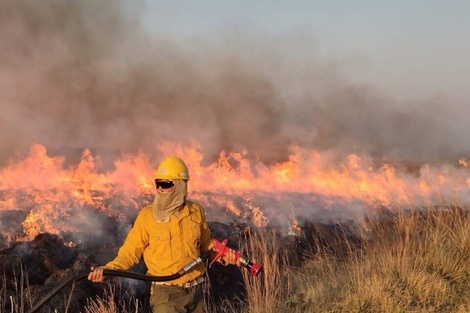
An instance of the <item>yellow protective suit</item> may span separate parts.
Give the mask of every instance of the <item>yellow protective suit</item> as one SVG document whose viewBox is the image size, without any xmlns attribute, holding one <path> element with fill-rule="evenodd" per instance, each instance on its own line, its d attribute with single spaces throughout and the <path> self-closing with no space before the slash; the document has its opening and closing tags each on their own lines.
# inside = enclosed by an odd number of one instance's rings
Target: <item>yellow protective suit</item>
<svg viewBox="0 0 470 313">
<path fill-rule="evenodd" d="M 157 276 L 164 276 L 173 274 L 198 257 L 212 248 L 210 232 L 202 206 L 192 201 L 187 201 L 179 216 L 172 215 L 168 222 L 157 223 L 153 211 L 152 205 L 145 206 L 138 215 L 132 228 L 114 260 L 106 264 L 104 268 L 126 270 L 138 263 L 142 255 L 148 270 L 147 274 Z M 198 264 L 194 269 L 181 277 L 167 283 L 180 284 L 193 280 L 205 272 L 205 264 Z"/>
</svg>

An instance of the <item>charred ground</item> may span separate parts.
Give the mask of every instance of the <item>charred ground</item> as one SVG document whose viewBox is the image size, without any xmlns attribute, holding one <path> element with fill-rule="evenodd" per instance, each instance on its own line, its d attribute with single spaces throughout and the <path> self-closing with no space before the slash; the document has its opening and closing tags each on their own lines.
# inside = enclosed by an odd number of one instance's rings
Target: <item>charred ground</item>
<svg viewBox="0 0 470 313">
<path fill-rule="evenodd" d="M 19 290 L 27 290 L 32 294 L 23 300 L 25 308 L 29 308 L 51 292 L 61 281 L 80 272 L 87 271 L 91 266 L 104 264 L 113 258 L 122 242 L 114 227 L 110 226 L 100 237 L 71 246 L 65 233 L 63 236 L 45 233 L 39 235 L 31 241 L 13 243 L 10 247 L 0 251 L 0 264 L 5 279 L 7 298 L 11 295 L 18 296 Z M 361 239 L 357 238 L 342 225 L 324 224 L 308 221 L 299 226 L 300 231 L 298 235 L 283 235 L 279 233 L 275 235 L 281 246 L 277 252 L 288 256 L 279 258 L 293 266 L 301 266 L 303 260 L 310 255 L 327 250 L 341 256 L 347 249 L 341 246 L 346 235 L 349 243 L 354 242 L 360 245 Z M 39 312 L 51 312 L 56 309 L 63 311 L 68 305 L 68 312 L 77 313 L 87 305 L 91 299 L 101 298 L 110 287 L 107 283 L 92 283 L 86 280 L 81 280 L 76 283 L 63 289 L 42 307 Z M 223 266 L 216 263 L 208 271 L 210 286 L 207 293 L 212 306 L 226 299 L 236 302 L 243 301 L 245 294 L 242 272 L 230 266 Z M 111 282 L 114 293 L 114 300 L 122 309 L 135 310 L 136 302 L 140 311 L 148 310 L 149 289 L 148 283 L 126 278 L 114 278 Z M 231 247 L 239 249 L 247 242 L 254 230 L 248 224 L 226 224 L 218 222 L 209 222 L 213 238 L 223 239 L 227 238 Z M 145 265 L 141 262 L 130 270 L 136 273 L 146 273 Z M 10 311 L 9 303 L 5 303 L 5 310 Z M 21 294 L 26 297 L 27 292 Z"/>
</svg>

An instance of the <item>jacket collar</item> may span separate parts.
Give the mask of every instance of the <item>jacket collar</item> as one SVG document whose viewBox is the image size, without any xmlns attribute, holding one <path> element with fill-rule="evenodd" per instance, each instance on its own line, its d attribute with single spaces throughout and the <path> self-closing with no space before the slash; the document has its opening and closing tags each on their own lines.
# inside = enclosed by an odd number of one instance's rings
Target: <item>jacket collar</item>
<svg viewBox="0 0 470 313">
<path fill-rule="evenodd" d="M 184 218 L 189 216 L 194 210 L 195 209 L 191 206 L 191 202 L 190 202 L 186 200 L 185 204 L 180 212 L 179 218 L 180 220 Z"/>
</svg>

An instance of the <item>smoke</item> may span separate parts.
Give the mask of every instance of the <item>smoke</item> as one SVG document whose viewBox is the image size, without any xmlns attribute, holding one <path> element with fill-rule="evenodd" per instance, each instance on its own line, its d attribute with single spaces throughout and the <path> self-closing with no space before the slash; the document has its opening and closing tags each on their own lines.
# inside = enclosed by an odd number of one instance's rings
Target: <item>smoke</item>
<svg viewBox="0 0 470 313">
<path fill-rule="evenodd" d="M 2 145 L 0 149 L 0 165 L 14 154 L 24 154 L 33 143 L 44 144 L 50 152 L 72 154 L 85 148 L 96 149 L 109 154 L 142 150 L 151 152 L 159 142 L 170 140 L 184 144 L 195 141 L 201 143 L 208 158 L 215 156 L 222 150 L 243 150 L 265 162 L 282 159 L 288 155 L 288 146 L 296 145 L 341 153 L 360 151 L 382 159 L 439 161 L 453 159 L 468 151 L 463 142 L 470 132 L 462 117 L 466 115 L 444 98 L 424 98 L 416 103 L 401 103 L 376 91 L 374 87 L 355 84 L 343 79 L 339 62 L 319 60 L 315 43 L 309 35 L 300 34 L 282 38 L 260 33 L 256 34 L 222 32 L 210 40 L 201 37 L 185 42 L 150 35 L 141 25 L 141 15 L 145 7 L 140 3 L 132 4 L 121 1 L 20 1 L 0 0 L 0 91 L 2 95 L 0 122 Z"/>
</svg>

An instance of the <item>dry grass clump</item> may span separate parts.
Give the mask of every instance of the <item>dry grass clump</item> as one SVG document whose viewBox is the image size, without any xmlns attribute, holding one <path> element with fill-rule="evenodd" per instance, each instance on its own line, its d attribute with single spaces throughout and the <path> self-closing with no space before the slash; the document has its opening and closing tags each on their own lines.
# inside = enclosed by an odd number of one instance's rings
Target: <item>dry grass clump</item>
<svg viewBox="0 0 470 313">
<path fill-rule="evenodd" d="M 113 281 L 106 282 L 107 286 L 102 297 L 97 297 L 94 299 L 88 299 L 87 304 L 83 310 L 84 313 L 129 313 L 150 312 L 150 310 L 137 299 L 133 297 L 131 293 L 128 293 L 120 280 L 111 280 Z"/>
<path fill-rule="evenodd" d="M 318 255 L 304 266 L 297 277 L 298 287 L 297 292 L 301 293 L 304 303 L 308 303 L 309 311 L 317 312 L 470 312 L 470 238 L 469 217 L 468 212 L 460 209 L 441 209 L 432 211 L 409 214 L 399 214 L 393 220 L 369 222 L 370 240 L 360 249 L 346 260 L 330 259 L 326 256 Z"/>
<path fill-rule="evenodd" d="M 284 312 L 288 307 L 288 300 L 294 289 L 292 276 L 293 272 L 289 263 L 289 254 L 293 251 L 287 251 L 282 248 L 281 243 L 275 232 L 268 232 L 263 234 L 252 234 L 249 238 L 246 249 L 247 253 L 254 262 L 263 264 L 263 272 L 256 277 L 251 276 L 249 271 L 243 270 L 243 274 L 247 293 L 246 305 L 244 311 L 248 312 L 271 313 Z"/>
<path fill-rule="evenodd" d="M 0 313 L 18 313 L 25 312 L 25 308 L 31 306 L 32 300 L 31 289 L 27 287 L 27 282 L 28 280 L 26 271 L 22 270 L 17 274 L 15 271 L 12 276 L 17 277 L 11 281 L 8 282 L 4 271 L 3 276 L 0 280 Z"/>
</svg>

